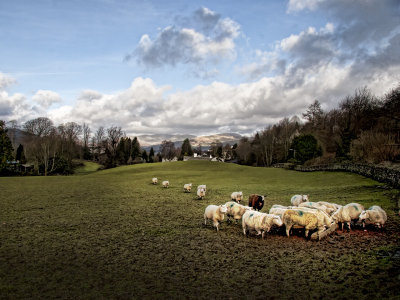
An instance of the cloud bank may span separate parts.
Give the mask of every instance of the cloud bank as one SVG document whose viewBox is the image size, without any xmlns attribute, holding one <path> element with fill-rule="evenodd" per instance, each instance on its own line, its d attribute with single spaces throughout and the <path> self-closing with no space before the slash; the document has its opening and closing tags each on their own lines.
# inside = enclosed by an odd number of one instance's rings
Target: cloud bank
<svg viewBox="0 0 400 300">
<path fill-rule="evenodd" d="M 179 64 L 184 64 L 194 66 L 202 65 L 203 66 L 211 62 L 215 63 L 223 59 L 234 58 L 236 54 L 235 45 L 235 39 L 239 36 L 240 30 L 240 26 L 236 22 L 229 18 L 223 18 L 218 14 L 204 7 L 195 11 L 191 19 L 178 20 L 177 24 L 163 28 L 153 40 L 148 34 L 143 34 L 134 52 L 126 57 L 126 60 L 135 59 L 139 65 L 143 65 L 148 68 L 152 68 L 166 66 L 175 66 Z M 184 27 L 178 23 L 185 23 Z"/>
</svg>

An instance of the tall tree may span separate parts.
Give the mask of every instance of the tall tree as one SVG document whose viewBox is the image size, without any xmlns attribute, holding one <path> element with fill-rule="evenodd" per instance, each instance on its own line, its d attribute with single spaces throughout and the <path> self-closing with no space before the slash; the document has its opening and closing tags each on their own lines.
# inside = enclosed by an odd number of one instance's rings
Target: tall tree
<svg viewBox="0 0 400 300">
<path fill-rule="evenodd" d="M 188 138 L 186 138 L 183 142 L 181 149 L 181 155 L 184 156 L 193 156 L 193 152 L 191 144 Z"/>
<path fill-rule="evenodd" d="M 150 163 L 153 163 L 154 161 L 154 150 L 152 146 L 150 149 L 149 156 L 148 158 Z"/>
<path fill-rule="evenodd" d="M 160 149 L 161 157 L 166 159 L 169 160 L 173 159 L 174 158 L 176 154 L 176 150 L 173 142 L 171 141 L 165 140 L 163 141 Z"/>
<path fill-rule="evenodd" d="M 13 148 L 10 140 L 7 134 L 7 129 L 5 126 L 5 122 L 1 120 L 0 121 L 0 172 L 4 171 L 4 170 L 7 166 L 7 161 L 9 161 L 13 159 Z"/>
</svg>

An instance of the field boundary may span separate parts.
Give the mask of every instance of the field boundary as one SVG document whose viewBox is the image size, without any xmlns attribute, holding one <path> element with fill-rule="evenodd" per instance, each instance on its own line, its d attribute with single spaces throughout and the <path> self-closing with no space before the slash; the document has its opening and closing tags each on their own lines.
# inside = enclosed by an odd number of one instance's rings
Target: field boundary
<svg viewBox="0 0 400 300">
<path fill-rule="evenodd" d="M 400 186 L 400 171 L 395 169 L 387 168 L 386 167 L 363 164 L 350 163 L 352 164 L 326 164 L 311 166 L 295 166 L 294 170 L 302 172 L 327 171 L 343 171 L 355 173 L 371 178 L 377 181 L 382 182 L 389 184 L 394 187 L 399 188 Z"/>
</svg>

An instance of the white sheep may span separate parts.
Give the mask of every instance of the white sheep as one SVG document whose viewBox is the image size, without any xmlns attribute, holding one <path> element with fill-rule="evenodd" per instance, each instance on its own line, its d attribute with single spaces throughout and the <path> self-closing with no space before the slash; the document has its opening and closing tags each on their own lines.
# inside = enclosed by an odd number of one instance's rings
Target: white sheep
<svg viewBox="0 0 400 300">
<path fill-rule="evenodd" d="M 225 215 L 227 211 L 227 209 L 226 205 L 218 205 L 220 206 L 214 205 L 210 205 L 206 207 L 204 215 L 204 224 L 207 225 L 207 220 L 212 220 L 213 224 L 217 231 L 219 230 L 219 223 L 223 220 Z"/>
<path fill-rule="evenodd" d="M 298 207 L 307 207 L 312 208 L 319 209 L 325 212 L 329 215 L 331 215 L 337 210 L 332 208 L 331 208 L 324 205 L 320 204 L 317 202 L 303 202 L 299 204 Z"/>
<path fill-rule="evenodd" d="M 162 185 L 164 188 L 168 188 L 169 186 L 169 181 L 164 181 L 163 180 Z"/>
<path fill-rule="evenodd" d="M 242 226 L 244 235 L 248 235 L 247 234 L 250 229 L 256 231 L 258 235 L 262 234 L 262 239 L 264 238 L 265 232 L 269 232 L 271 228 L 274 224 L 280 227 L 283 223 L 280 217 L 272 214 L 261 213 L 261 212 L 250 210 L 246 210 L 242 217 Z"/>
<path fill-rule="evenodd" d="M 270 211 L 269 209 L 269 214 L 273 214 L 280 217 L 282 220 L 283 214 L 288 208 L 276 207 L 271 207 Z"/>
<path fill-rule="evenodd" d="M 341 223 L 341 227 L 342 231 L 344 228 L 343 224 L 346 223 L 350 231 L 351 229 L 350 225 L 352 220 L 357 220 L 364 209 L 364 208 L 361 204 L 355 203 L 350 203 L 340 208 L 332 215 L 332 219 L 337 223 Z"/>
<path fill-rule="evenodd" d="M 295 226 L 296 227 L 305 227 L 305 236 L 308 237 L 309 230 L 317 229 L 319 234 L 324 231 L 325 227 L 329 227 L 332 223 L 332 221 L 327 214 L 321 211 L 316 209 L 306 208 L 295 208 L 291 209 L 288 209 L 284 212 L 282 220 L 285 225 L 286 229 L 286 233 L 289 238 L 290 234 L 290 229 Z"/>
<path fill-rule="evenodd" d="M 292 195 L 291 202 L 292 206 L 299 206 L 299 204 L 303 202 L 307 202 L 309 200 L 308 195 L 294 195 L 293 197 Z"/>
<path fill-rule="evenodd" d="M 327 206 L 326 207 L 334 209 L 334 211 L 336 211 L 341 207 L 343 206 L 335 203 L 324 201 L 319 201 L 316 203 L 323 205 Z"/>
<path fill-rule="evenodd" d="M 387 220 L 387 216 L 386 212 L 379 206 L 375 205 L 360 213 L 359 220 L 363 222 L 363 226 L 364 228 L 366 224 L 370 224 L 375 225 L 379 228 L 383 227 Z"/>
<path fill-rule="evenodd" d="M 239 192 L 233 192 L 231 195 L 231 200 L 236 202 L 239 203 L 243 200 L 243 192 L 241 191 Z"/>
<path fill-rule="evenodd" d="M 204 189 L 205 193 L 207 188 L 206 185 L 198 185 L 197 189 L 199 190 L 200 189 Z"/>
<path fill-rule="evenodd" d="M 152 180 L 152 184 L 156 185 L 158 183 L 158 179 L 155 177 L 153 177 Z"/>
<path fill-rule="evenodd" d="M 198 189 L 197 192 L 198 199 L 204 199 L 204 198 L 206 194 L 206 193 L 205 189 L 201 188 L 202 189 Z"/>
<path fill-rule="evenodd" d="M 188 183 L 190 184 L 184 184 L 184 188 L 183 186 L 184 192 L 189 192 L 190 193 L 191 192 L 192 184 L 193 183 Z"/>
<path fill-rule="evenodd" d="M 243 214 L 248 210 L 253 210 L 253 208 L 236 203 L 238 202 L 232 201 L 230 201 L 224 204 L 228 207 L 227 213 L 228 221 L 230 221 L 230 217 L 232 217 L 237 221 L 242 218 Z"/>
</svg>

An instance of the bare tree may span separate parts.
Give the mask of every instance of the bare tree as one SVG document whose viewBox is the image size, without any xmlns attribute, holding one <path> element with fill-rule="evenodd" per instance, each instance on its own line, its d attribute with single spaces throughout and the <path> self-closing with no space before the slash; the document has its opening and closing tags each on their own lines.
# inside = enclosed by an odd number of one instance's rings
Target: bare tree
<svg viewBox="0 0 400 300">
<path fill-rule="evenodd" d="M 27 121 L 23 126 L 24 130 L 29 133 L 39 137 L 46 136 L 50 135 L 52 132 L 54 127 L 53 122 L 48 118 L 44 117 L 40 117 L 35 119 Z"/>
</svg>

